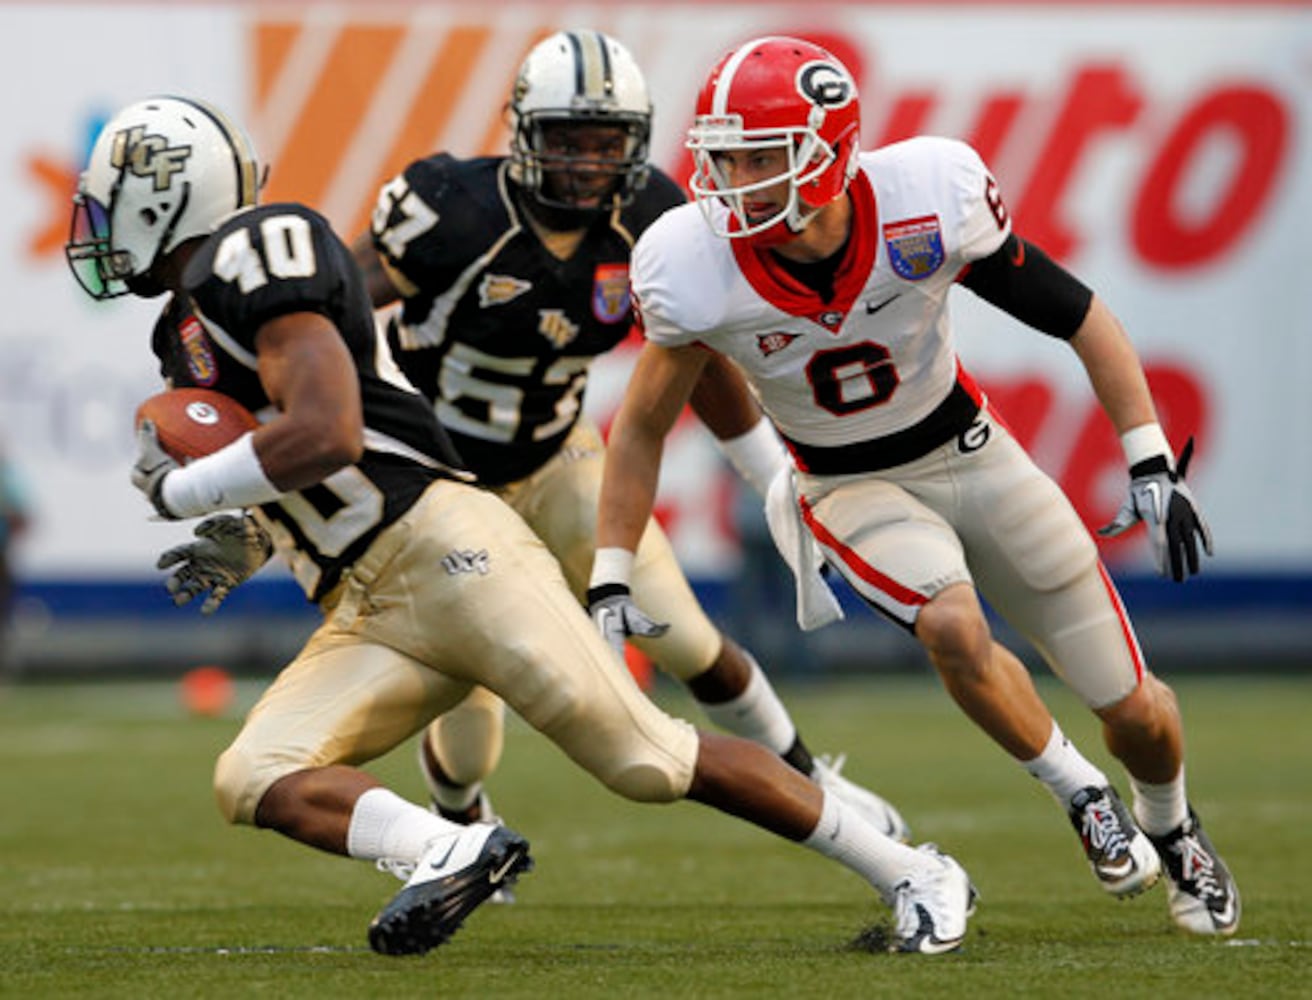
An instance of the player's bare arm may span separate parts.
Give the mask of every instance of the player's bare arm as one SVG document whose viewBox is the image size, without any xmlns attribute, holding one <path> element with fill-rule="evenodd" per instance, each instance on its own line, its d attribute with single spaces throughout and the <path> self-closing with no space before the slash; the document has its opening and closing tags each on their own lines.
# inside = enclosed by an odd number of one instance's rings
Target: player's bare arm
<svg viewBox="0 0 1312 1000">
<path fill-rule="evenodd" d="M 734 363 L 719 354 L 709 355 L 703 373 L 694 387 L 689 402 L 694 412 L 713 434 L 722 441 L 740 436 L 752 430 L 762 418 L 763 414 L 743 375 Z"/>
<path fill-rule="evenodd" d="M 371 233 L 365 231 L 353 241 L 350 248 L 354 259 L 362 274 L 372 303 L 375 308 L 382 308 L 396 301 L 404 295 L 413 295 L 418 290 L 394 268 L 390 266 L 376 250 Z"/>
<path fill-rule="evenodd" d="M 267 478 L 283 491 L 298 490 L 319 482 L 339 469 L 358 461 L 363 451 L 363 419 L 358 380 L 350 354 L 331 321 L 317 313 L 302 312 L 282 315 L 264 324 L 256 336 L 260 377 L 268 396 L 281 413 L 256 431 L 253 443 Z"/>
<path fill-rule="evenodd" d="M 662 348 L 648 342 L 640 354 L 623 401 L 611 430 L 599 503 L 597 548 L 618 547 L 634 552 L 654 506 L 664 441 L 702 374 L 711 353 L 699 347 Z"/>
<path fill-rule="evenodd" d="M 1158 419 L 1144 372 L 1136 351 L 1119 321 L 1102 300 L 1094 295 L 1088 313 L 1070 343 L 1086 370 L 1096 396 L 1120 435 L 1133 428 L 1156 423 Z"/>
</svg>

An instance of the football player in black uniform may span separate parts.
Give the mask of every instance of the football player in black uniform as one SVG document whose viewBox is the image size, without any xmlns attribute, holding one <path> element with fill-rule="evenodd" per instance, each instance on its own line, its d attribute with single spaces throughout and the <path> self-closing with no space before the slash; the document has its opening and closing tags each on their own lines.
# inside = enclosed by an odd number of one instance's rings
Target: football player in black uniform
<svg viewBox="0 0 1312 1000">
<path fill-rule="evenodd" d="M 389 337 L 402 370 L 427 397 L 467 466 L 521 514 L 560 562 L 572 590 L 583 600 L 593 560 L 596 508 L 605 449 L 597 428 L 580 414 L 591 362 L 626 338 L 632 324 L 628 284 L 629 255 L 635 239 L 665 210 L 685 201 L 676 183 L 647 162 L 652 109 L 643 75 L 626 47 L 600 32 L 560 31 L 532 48 L 518 72 L 509 106 L 513 132 L 511 156 L 458 159 L 444 152 L 415 161 L 381 189 L 371 228 L 353 247 L 377 307 L 403 301 Z M 864 812 L 887 833 L 905 842 L 910 832 L 894 806 L 839 774 L 840 762 L 812 756 L 755 658 L 717 629 L 700 607 L 660 527 L 652 519 L 634 561 L 635 587 L 652 619 L 630 624 L 636 646 L 689 688 L 714 723 L 763 744 Z M 481 787 L 501 756 L 503 705 L 482 690 L 433 723 L 421 744 L 421 763 L 437 808 L 449 818 L 489 818 L 492 811 Z M 693 406 L 721 441 L 725 452 L 762 495 L 785 460 L 782 446 L 734 368 L 726 363 L 709 372 Z"/>
<path fill-rule="evenodd" d="M 170 385 L 209 386 L 242 402 L 262 423 L 232 444 L 182 467 L 162 450 L 149 420 L 138 429 L 132 480 L 166 520 L 248 508 L 252 514 L 222 515 L 174 554 L 180 599 L 232 586 L 260 566 L 270 535 L 325 621 L 261 697 L 214 770 L 217 799 L 226 819 L 272 829 L 315 848 L 383 863 L 407 883 L 370 923 L 369 943 L 382 954 L 419 953 L 442 943 L 479 904 L 530 864 L 526 840 L 500 824 L 455 824 L 394 794 L 358 766 L 393 749 L 478 687 L 488 687 L 608 788 L 633 800 L 659 802 L 688 797 L 749 820 L 836 860 L 865 877 L 897 909 L 899 947 L 932 953 L 956 944 L 922 931 L 921 907 L 949 907 L 963 932 L 972 893 L 965 872 L 947 856 L 899 844 L 752 741 L 700 733 L 646 699 L 566 586 L 557 564 L 526 524 L 493 493 L 473 485 L 427 403 L 401 378 L 375 328 L 368 296 L 348 250 L 320 215 L 297 203 L 255 207 L 259 171 L 249 141 L 223 113 L 197 100 L 162 96 L 131 105 L 112 118 L 98 137 L 75 198 L 68 257 L 82 286 L 95 297 L 171 294 L 154 332 L 153 348 Z"/>
</svg>

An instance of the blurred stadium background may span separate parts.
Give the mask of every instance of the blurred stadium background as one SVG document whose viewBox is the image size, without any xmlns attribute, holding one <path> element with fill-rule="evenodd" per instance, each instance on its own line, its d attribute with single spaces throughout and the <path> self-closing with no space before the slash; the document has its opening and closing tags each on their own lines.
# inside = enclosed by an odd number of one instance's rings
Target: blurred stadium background
<svg viewBox="0 0 1312 1000">
<path fill-rule="evenodd" d="M 187 526 L 155 524 L 128 481 L 133 407 L 157 386 L 147 342 L 157 303 L 91 304 L 70 279 L 61 253 L 76 173 L 100 124 L 117 106 L 155 92 L 182 92 L 210 98 L 246 122 L 271 170 L 267 199 L 302 199 L 322 209 L 348 240 L 365 226 L 376 187 L 413 157 L 441 147 L 467 156 L 506 148 L 501 108 L 516 64 L 534 41 L 561 27 L 596 26 L 624 40 L 646 70 L 656 105 L 654 161 L 682 179 L 688 167 L 679 142 L 704 72 L 724 49 L 754 34 L 801 33 L 833 48 L 862 83 L 865 146 L 924 131 L 970 139 L 993 165 L 1021 232 L 1045 246 L 1103 294 L 1126 323 L 1148 367 L 1172 442 L 1199 441 L 1191 478 L 1209 516 L 1218 548 L 1203 577 L 1180 588 L 1153 578 L 1142 533 L 1103 549 L 1149 654 L 1163 671 L 1307 669 L 1312 643 L 1312 301 L 1305 247 L 1312 195 L 1312 7 L 1307 1 L 1035 3 L 513 2 L 465 3 L 0 3 L 0 78 L 8 79 L 0 230 L 0 440 L 29 483 L 34 523 L 14 553 L 21 584 L 12 633 L 11 670 L 26 680 L 72 674 L 177 673 L 206 662 L 248 675 L 272 675 L 315 624 L 291 579 L 272 566 L 234 596 L 212 622 L 170 606 L 153 558 L 188 534 Z M 801 675 L 923 669 L 912 643 L 848 599 L 848 621 L 806 637 L 793 628 L 790 580 L 769 549 L 756 498 L 745 495 L 698 425 L 686 421 L 671 442 L 662 484 L 662 516 L 709 609 L 777 673 Z M 965 292 L 956 304 L 964 359 L 1092 526 L 1112 516 L 1126 483 L 1120 450 L 1068 350 L 976 305 Z M 633 344 L 600 364 L 586 405 L 604 423 L 623 388 Z"/>
</svg>

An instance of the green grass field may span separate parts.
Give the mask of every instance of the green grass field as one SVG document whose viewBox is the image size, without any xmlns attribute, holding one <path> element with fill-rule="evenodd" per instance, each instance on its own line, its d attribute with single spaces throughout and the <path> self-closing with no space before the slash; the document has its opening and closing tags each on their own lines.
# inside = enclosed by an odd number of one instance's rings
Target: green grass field
<svg viewBox="0 0 1312 1000">
<path fill-rule="evenodd" d="M 231 719 L 188 718 L 169 684 L 27 685 L 0 692 L 0 995 L 32 997 L 639 997 L 1306 997 L 1312 994 L 1312 730 L 1312 680 L 1259 677 L 1175 680 L 1189 725 L 1191 796 L 1241 884 L 1246 912 L 1237 940 L 1192 940 L 1172 928 L 1162 887 L 1128 903 L 1106 898 L 1087 871 L 1074 834 L 1047 794 L 970 726 L 929 678 L 873 678 L 785 688 L 786 697 L 816 751 L 846 750 L 849 772 L 896 800 L 921 840 L 933 839 L 963 861 L 983 895 L 964 950 L 938 959 L 869 953 L 851 945 L 864 928 L 887 922 L 888 913 L 857 877 L 796 846 L 696 805 L 638 806 L 610 796 L 536 733 L 515 721 L 493 792 L 498 808 L 531 840 L 538 868 L 519 883 L 517 905 L 482 907 L 450 943 L 424 957 L 376 957 L 365 944 L 365 926 L 400 883 L 359 862 L 318 854 L 263 831 L 225 827 L 208 787 L 211 767 L 258 688 L 244 685 Z M 1060 687 L 1043 688 L 1068 733 L 1102 766 L 1112 768 L 1091 717 Z M 373 767 L 400 792 L 421 796 L 410 744 Z M 693 711 L 684 694 L 661 686 L 656 697 L 681 715 Z"/>
</svg>

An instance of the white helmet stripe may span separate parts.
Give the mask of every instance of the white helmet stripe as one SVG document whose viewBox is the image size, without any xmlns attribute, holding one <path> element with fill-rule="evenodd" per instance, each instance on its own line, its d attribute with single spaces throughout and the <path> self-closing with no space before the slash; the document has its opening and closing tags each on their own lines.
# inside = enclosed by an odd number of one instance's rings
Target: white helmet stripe
<svg viewBox="0 0 1312 1000">
<path fill-rule="evenodd" d="M 773 40 L 776 36 L 767 36 L 748 41 L 738 48 L 727 60 L 718 78 L 712 100 L 711 111 L 712 115 L 725 115 L 731 89 L 738 70 L 745 59 L 761 44 Z"/>
</svg>

